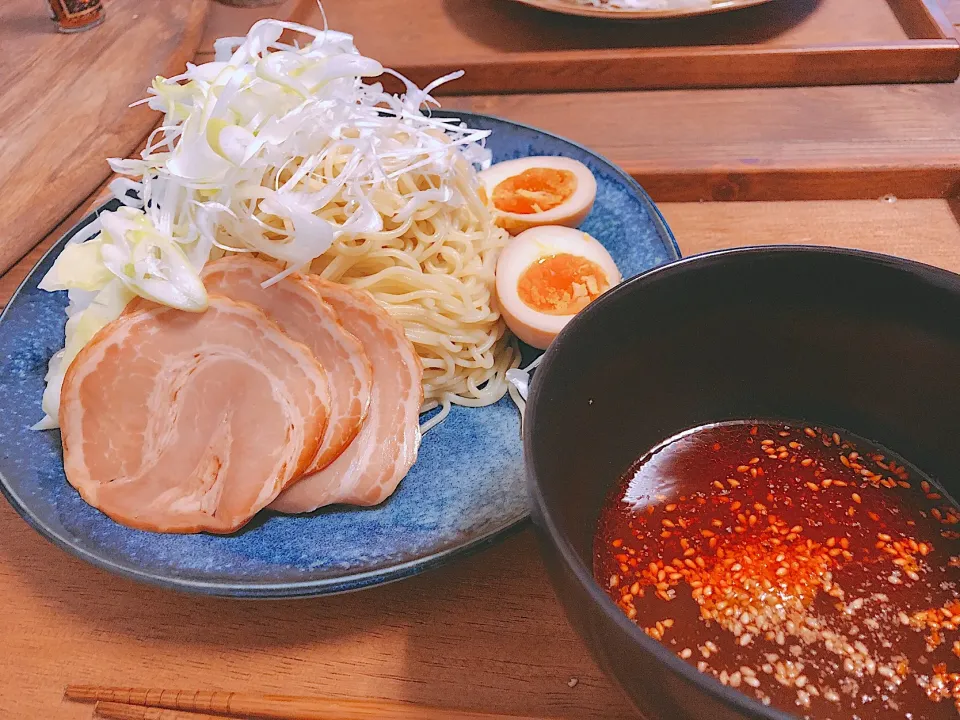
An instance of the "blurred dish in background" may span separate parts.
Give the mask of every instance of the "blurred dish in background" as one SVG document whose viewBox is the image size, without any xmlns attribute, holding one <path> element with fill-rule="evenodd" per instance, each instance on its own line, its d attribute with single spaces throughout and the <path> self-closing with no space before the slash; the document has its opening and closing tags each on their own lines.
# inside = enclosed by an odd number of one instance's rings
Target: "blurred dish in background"
<svg viewBox="0 0 960 720">
<path fill-rule="evenodd" d="M 580 16 L 624 20 L 643 20 L 677 18 L 710 14 L 760 5 L 772 0 L 529 0 L 513 0 L 530 6 L 556 13 Z"/>
</svg>

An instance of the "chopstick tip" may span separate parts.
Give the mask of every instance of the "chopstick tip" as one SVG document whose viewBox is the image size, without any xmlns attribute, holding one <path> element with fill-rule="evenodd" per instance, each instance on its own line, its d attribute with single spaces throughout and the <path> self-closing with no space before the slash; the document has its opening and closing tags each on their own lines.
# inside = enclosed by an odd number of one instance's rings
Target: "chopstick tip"
<svg viewBox="0 0 960 720">
<path fill-rule="evenodd" d="M 99 701 L 94 707 L 94 718 L 101 718 L 105 720 L 141 720 L 147 716 L 144 708 L 117 703 Z"/>
<path fill-rule="evenodd" d="M 93 686 L 83 685 L 69 685 L 65 688 L 63 698 L 69 700 L 93 700 L 96 696 L 95 688 Z"/>
</svg>

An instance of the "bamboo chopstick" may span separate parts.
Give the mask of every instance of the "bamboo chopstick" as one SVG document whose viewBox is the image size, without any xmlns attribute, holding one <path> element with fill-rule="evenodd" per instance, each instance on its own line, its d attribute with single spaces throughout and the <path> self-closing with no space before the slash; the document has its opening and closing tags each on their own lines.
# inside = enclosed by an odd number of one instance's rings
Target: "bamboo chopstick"
<svg viewBox="0 0 960 720">
<path fill-rule="evenodd" d="M 230 720 L 222 716 L 216 716 L 205 714 L 191 713 L 165 709 L 108 702 L 99 702 L 95 705 L 94 716 L 108 720 Z"/>
<path fill-rule="evenodd" d="M 194 713 L 212 713 L 218 716 L 252 718 L 269 720 L 548 720 L 543 718 L 450 710 L 377 700 L 352 700 L 332 698 L 259 695 L 210 691 L 183 691 L 159 689 L 107 687 L 76 685 L 66 687 L 65 698 L 73 700 L 98 702 L 101 715 L 105 706 L 108 712 L 125 712 L 129 714 L 106 716 L 120 720 L 208 720 L 211 716 L 172 715 L 130 715 L 129 705 L 142 708 L 176 710 Z M 122 710 L 114 705 L 128 706 Z"/>
</svg>

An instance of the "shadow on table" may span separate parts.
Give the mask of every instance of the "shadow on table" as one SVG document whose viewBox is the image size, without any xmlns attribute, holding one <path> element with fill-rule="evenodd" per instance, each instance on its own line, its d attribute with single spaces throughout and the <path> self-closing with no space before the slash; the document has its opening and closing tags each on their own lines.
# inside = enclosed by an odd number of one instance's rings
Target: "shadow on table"
<svg viewBox="0 0 960 720">
<path fill-rule="evenodd" d="M 767 4 L 725 13 L 678 20 L 650 22 L 629 22 L 567 16 L 544 11 L 507 0 L 443 0 L 444 11 L 463 34 L 483 45 L 504 52 L 529 52 L 576 49 L 599 49 L 745 44 L 761 43 L 776 38 L 804 20 L 818 8 L 823 0 L 776 0 Z"/>
<path fill-rule="evenodd" d="M 7 573 L 6 588 L 19 588 L 15 601 L 21 615 L 49 618 L 43 627 L 28 629 L 30 638 L 38 631 L 72 674 L 60 681 L 248 691 L 381 697 L 435 706 L 586 720 L 629 715 L 627 702 L 602 676 L 567 623 L 547 581 L 529 529 L 474 557 L 409 580 L 348 595 L 297 601 L 239 601 L 183 595 L 134 583 L 83 563 L 43 541 L 8 509 L 0 509 L 0 520 L 6 529 L 0 548 L 0 573 Z M 8 643 L 18 636 L 8 628 L 4 634 Z M 9 652 L 25 653 L 15 642 Z"/>
</svg>

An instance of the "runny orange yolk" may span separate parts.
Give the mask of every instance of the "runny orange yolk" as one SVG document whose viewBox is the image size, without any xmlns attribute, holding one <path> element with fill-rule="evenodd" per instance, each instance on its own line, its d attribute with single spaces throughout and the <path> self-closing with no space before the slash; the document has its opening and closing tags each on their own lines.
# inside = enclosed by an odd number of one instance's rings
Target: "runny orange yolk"
<svg viewBox="0 0 960 720">
<path fill-rule="evenodd" d="M 577 313 L 610 287 L 607 277 L 599 265 L 585 258 L 565 253 L 540 258 L 525 269 L 519 278 L 517 288 L 520 299 L 529 307 L 541 313 L 552 315 L 571 315 Z"/>
<path fill-rule="evenodd" d="M 577 188 L 577 178 L 571 171 L 546 168 L 530 168 L 517 175 L 500 182 L 493 190 L 493 203 L 496 208 L 504 212 L 520 214 L 531 214 L 547 211 L 560 205 L 571 197 Z"/>
</svg>

